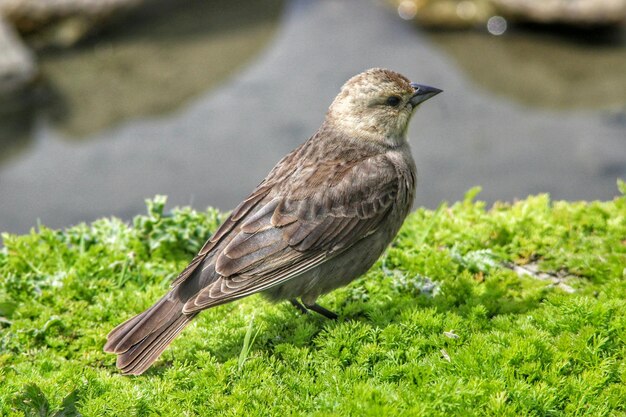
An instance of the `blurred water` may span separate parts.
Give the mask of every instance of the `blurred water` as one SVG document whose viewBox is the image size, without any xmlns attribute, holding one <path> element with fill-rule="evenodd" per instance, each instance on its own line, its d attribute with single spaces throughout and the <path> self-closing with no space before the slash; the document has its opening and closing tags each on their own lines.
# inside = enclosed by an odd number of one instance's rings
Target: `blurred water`
<svg viewBox="0 0 626 417">
<path fill-rule="evenodd" d="M 369 67 L 380 66 L 398 70 L 416 81 L 443 88 L 445 93 L 428 102 L 416 115 L 408 132 L 420 175 L 416 204 L 434 207 L 442 200 L 457 201 L 470 186 L 483 185 L 482 200 L 511 200 L 546 191 L 556 199 L 609 199 L 617 194 L 615 179 L 626 176 L 626 91 L 617 74 L 624 43 L 601 48 L 591 45 L 578 54 L 564 53 L 574 47 L 569 42 L 552 42 L 545 59 L 538 59 L 529 43 L 547 44 L 540 37 L 508 47 L 506 35 L 495 40 L 488 35 L 424 34 L 401 20 L 388 7 L 370 0 L 294 0 L 287 4 L 276 34 L 254 61 L 231 73 L 221 58 L 237 47 L 242 51 L 232 64 L 244 62 L 249 53 L 245 39 L 257 42 L 262 33 L 271 37 L 272 14 L 263 18 L 266 28 L 254 33 L 254 18 L 214 33 L 190 18 L 163 20 L 161 28 L 178 35 L 130 36 L 135 44 L 125 53 L 122 37 L 113 42 L 106 35 L 93 43 L 93 49 L 51 59 L 43 64 L 69 90 L 79 77 L 62 78 L 66 72 L 98 74 L 98 60 L 119 71 L 118 77 L 85 75 L 81 90 L 65 98 L 62 113 L 33 112 L 4 122 L 5 137 L 12 138 L 12 151 L 3 148 L 0 160 L 0 230 L 23 233 L 38 221 L 55 228 L 110 215 L 128 218 L 144 210 L 143 200 L 156 194 L 168 194 L 170 205 L 216 206 L 227 211 L 244 198 L 282 156 L 309 137 L 319 124 L 329 103 L 347 78 Z M 547 73 L 528 63 L 570 59 L 572 69 L 579 54 L 586 68 L 596 56 L 599 63 L 614 62 L 609 68 L 597 66 L 597 75 L 582 71 L 562 77 L 559 70 Z M 524 84 L 543 83 L 561 99 L 533 100 L 515 94 Z M 609 77 L 612 90 L 585 103 L 586 94 L 562 95 L 570 89 L 588 87 L 587 83 L 606 83 Z M 157 75 L 143 73 L 132 63 L 146 60 L 145 50 L 152 51 Z M 191 44 L 192 57 L 202 52 L 213 58 L 203 63 L 172 52 Z M 208 52 L 201 49 L 209 37 L 215 46 Z M 196 29 L 179 33 L 174 28 L 191 26 Z M 502 69 L 513 62 L 511 77 Z M 207 69 L 207 83 L 203 83 L 203 64 Z M 89 103 L 97 114 L 90 120 Z M 166 47 L 165 58 L 157 51 Z M 100 79 L 112 78 L 103 86 Z M 20 128 L 30 123 L 30 130 Z"/>
</svg>

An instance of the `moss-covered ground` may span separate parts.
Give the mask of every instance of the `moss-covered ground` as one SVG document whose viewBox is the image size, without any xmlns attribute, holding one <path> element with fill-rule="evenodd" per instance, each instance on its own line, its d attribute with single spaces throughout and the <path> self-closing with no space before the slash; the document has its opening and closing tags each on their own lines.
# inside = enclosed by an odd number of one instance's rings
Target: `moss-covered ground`
<svg viewBox="0 0 626 417">
<path fill-rule="evenodd" d="M 148 215 L 138 216 L 131 225 L 112 218 L 59 231 L 42 226 L 26 236 L 4 235 L 0 258 L 0 415 L 69 416 L 293 415 L 414 416 L 488 415 L 499 416 L 626 416 L 626 187 L 620 182 L 622 196 L 607 202 L 558 202 L 541 195 L 489 208 L 475 200 L 476 189 L 469 192 L 464 201 L 432 211 L 420 209 L 410 216 L 392 246 L 364 277 L 322 298 L 319 303 L 341 314 L 335 322 L 316 315 L 301 316 L 289 303 L 271 304 L 258 295 L 204 312 L 181 335 L 146 374 L 139 377 L 121 376 L 114 366 L 115 357 L 102 352 L 106 334 L 115 325 L 153 304 L 223 218 L 217 211 L 195 212 L 184 207 L 163 215 L 163 198 L 148 202 Z"/>
</svg>

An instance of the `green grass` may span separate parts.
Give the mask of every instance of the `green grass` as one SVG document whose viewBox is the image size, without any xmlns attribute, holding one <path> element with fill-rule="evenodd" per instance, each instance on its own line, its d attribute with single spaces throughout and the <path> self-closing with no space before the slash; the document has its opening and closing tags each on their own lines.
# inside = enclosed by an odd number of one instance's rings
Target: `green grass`
<svg viewBox="0 0 626 417">
<path fill-rule="evenodd" d="M 152 305 L 224 217 L 213 209 L 200 213 L 184 208 L 163 216 L 163 198 L 148 202 L 148 215 L 136 217 L 132 226 L 112 218 L 59 231 L 42 227 L 26 236 L 3 235 L 4 248 L 0 252 L 0 415 L 69 416 L 291 415 L 532 416 L 626 416 L 626 196 L 607 202 L 552 202 L 545 194 L 487 209 L 484 203 L 473 201 L 478 190 L 471 190 L 464 201 L 432 211 L 419 210 L 410 216 L 392 246 L 369 272 L 349 286 L 323 297 L 320 303 L 340 313 L 339 321 L 330 321 L 316 315 L 301 316 L 289 303 L 271 304 L 258 295 L 204 312 L 192 323 L 143 377 L 123 377 L 114 367 L 114 356 L 102 353 L 105 336 L 113 326 Z M 524 264 L 532 272 L 522 276 L 511 269 Z"/>
</svg>

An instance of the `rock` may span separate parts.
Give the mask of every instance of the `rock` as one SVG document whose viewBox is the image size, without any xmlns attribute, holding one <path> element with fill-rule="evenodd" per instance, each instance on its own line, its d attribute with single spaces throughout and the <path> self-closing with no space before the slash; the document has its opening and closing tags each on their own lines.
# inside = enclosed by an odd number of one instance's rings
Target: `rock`
<svg viewBox="0 0 626 417">
<path fill-rule="evenodd" d="M 563 24 L 577 26 L 611 26 L 626 22 L 626 0 L 491 0 L 500 13 L 504 16 L 514 20 L 528 22 L 547 24 Z"/>
<path fill-rule="evenodd" d="M 392 2 L 397 8 L 398 13 L 400 17 L 406 20 L 414 20 L 420 25 L 431 28 L 459 29 L 470 28 L 484 23 L 494 14 L 495 10 L 490 0 L 393 0 Z"/>
<path fill-rule="evenodd" d="M 397 9 L 398 13 L 403 19 L 416 21 L 420 25 L 431 28 L 458 29 L 469 28 L 484 25 L 492 16 L 501 15 L 508 19 L 515 21 L 548 24 L 563 24 L 575 26 L 610 26 L 626 22 L 626 0 L 389 0 Z"/>
<path fill-rule="evenodd" d="M 0 14 L 15 27 L 17 31 L 25 35 L 38 34 L 37 40 L 45 45 L 49 45 L 65 47 L 73 45 L 80 39 L 98 29 L 112 18 L 132 9 L 143 2 L 143 0 L 10 0 L 0 0 Z"/>
<path fill-rule="evenodd" d="M 38 70 L 33 54 L 25 45 L 17 33 L 28 36 L 30 43 L 36 46 L 51 46 L 67 47 L 73 45 L 85 36 L 100 28 L 112 18 L 141 4 L 144 0 L 0 0 L 0 98 L 13 102 L 13 95 L 35 80 Z"/>
<path fill-rule="evenodd" d="M 0 96 L 5 97 L 15 95 L 34 80 L 37 74 L 37 67 L 33 55 L 30 51 L 24 44 L 11 26 L 0 16 Z"/>
</svg>

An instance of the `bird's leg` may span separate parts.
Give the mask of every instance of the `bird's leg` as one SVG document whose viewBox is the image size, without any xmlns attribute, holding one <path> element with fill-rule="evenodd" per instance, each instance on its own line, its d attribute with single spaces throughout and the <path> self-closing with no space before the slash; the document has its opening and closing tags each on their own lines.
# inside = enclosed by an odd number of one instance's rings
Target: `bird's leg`
<svg viewBox="0 0 626 417">
<path fill-rule="evenodd" d="M 289 300 L 291 304 L 295 307 L 303 314 L 308 314 L 308 310 L 298 301 L 294 298 Z"/>
<path fill-rule="evenodd" d="M 327 318 L 332 320 L 336 320 L 339 316 L 337 314 L 323 307 L 316 303 L 306 304 L 308 303 L 304 302 L 304 306 L 308 309 L 316 312 L 321 315 L 325 316 Z"/>
</svg>

